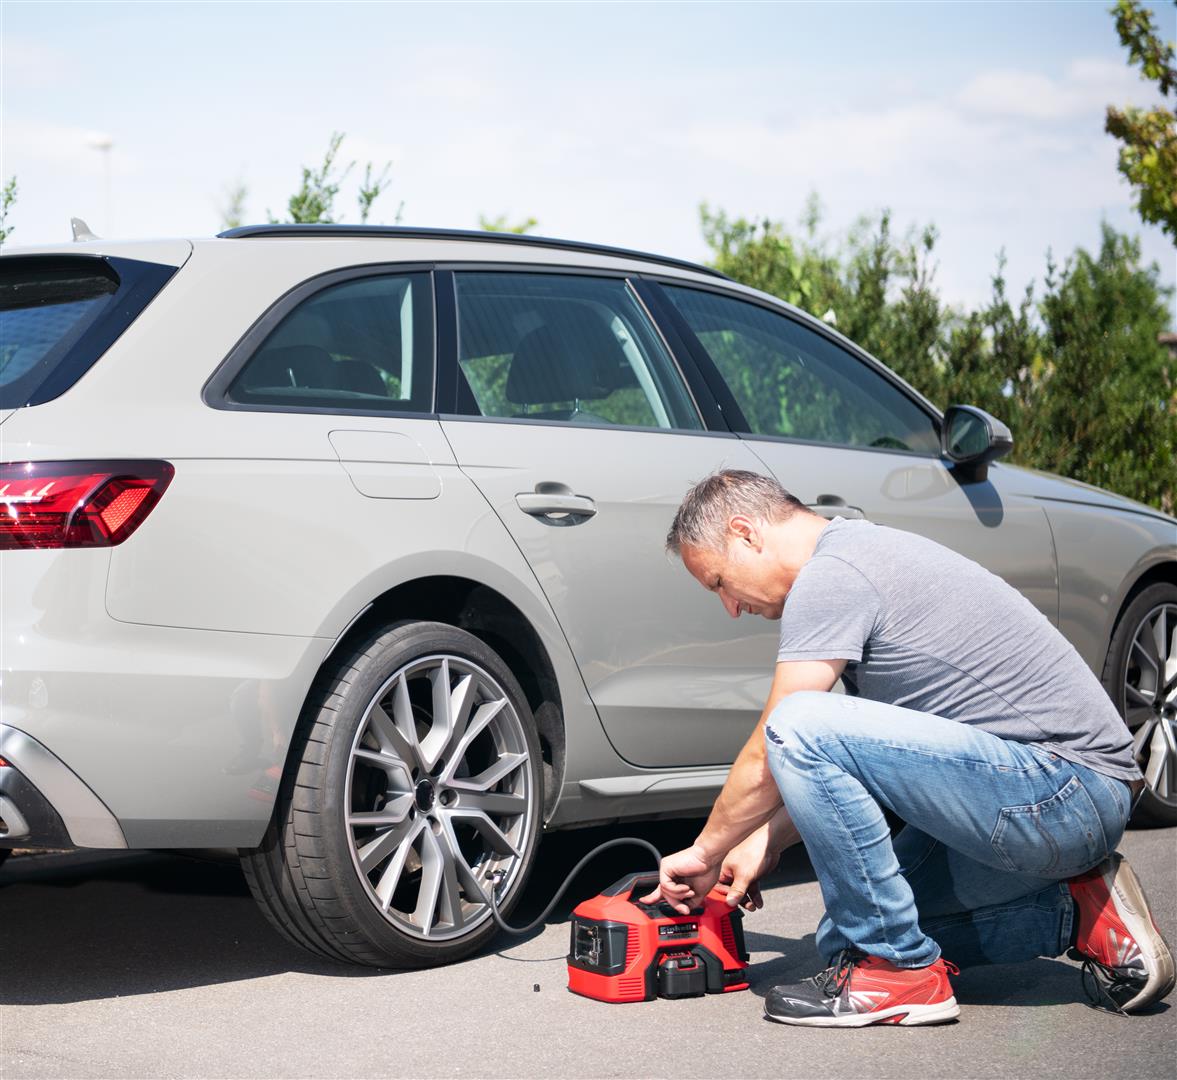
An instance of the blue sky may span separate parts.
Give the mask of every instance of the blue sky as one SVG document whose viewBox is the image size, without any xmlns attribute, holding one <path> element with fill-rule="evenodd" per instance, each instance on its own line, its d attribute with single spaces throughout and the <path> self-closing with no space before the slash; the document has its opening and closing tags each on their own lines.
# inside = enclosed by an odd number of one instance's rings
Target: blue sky
<svg viewBox="0 0 1177 1080">
<path fill-rule="evenodd" d="M 940 231 L 938 281 L 947 299 L 969 305 L 985 298 L 998 249 L 1006 248 L 1013 288 L 1042 277 L 1047 247 L 1058 256 L 1098 243 L 1100 220 L 1142 235 L 1145 253 L 1173 283 L 1177 255 L 1158 229 L 1141 226 L 1115 167 L 1116 143 L 1102 131 L 1105 104 L 1150 101 L 1149 90 L 1129 67 L 1104 2 L 936 4 L 630 3 L 557 4 L 231 3 L 4 2 L 0 4 L 0 176 L 18 175 L 14 244 L 65 239 L 70 215 L 82 216 L 102 236 L 206 235 L 218 231 L 225 188 L 240 178 L 248 187 L 247 220 L 282 212 L 303 165 L 318 161 L 333 130 L 345 131 L 344 157 L 393 163 L 391 190 L 375 205 L 374 220 L 391 219 L 403 199 L 403 223 L 475 228 L 479 214 L 538 217 L 543 234 L 613 243 L 696 259 L 706 258 L 696 210 L 702 200 L 729 212 L 797 221 L 809 191 L 817 192 L 826 211 L 822 231 L 835 241 L 857 216 L 889 207 L 900 227 L 934 222 Z M 1177 8 L 1154 4 L 1165 37 L 1177 37 Z M 339 198 L 347 219 L 356 220 L 353 182 Z M 95 133 L 113 140 L 108 162 L 89 142 Z"/>
</svg>

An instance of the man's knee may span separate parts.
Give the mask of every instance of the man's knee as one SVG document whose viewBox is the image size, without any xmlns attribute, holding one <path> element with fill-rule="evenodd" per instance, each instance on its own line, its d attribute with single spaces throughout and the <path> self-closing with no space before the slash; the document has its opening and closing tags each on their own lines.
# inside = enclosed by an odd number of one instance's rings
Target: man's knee
<svg viewBox="0 0 1177 1080">
<path fill-rule="evenodd" d="M 830 703 L 828 699 L 835 696 L 826 692 L 802 691 L 789 694 L 773 709 L 766 724 L 765 737 L 769 748 L 776 748 L 789 757 L 803 756 L 813 749 L 815 737 L 826 729 L 829 721 Z"/>
</svg>

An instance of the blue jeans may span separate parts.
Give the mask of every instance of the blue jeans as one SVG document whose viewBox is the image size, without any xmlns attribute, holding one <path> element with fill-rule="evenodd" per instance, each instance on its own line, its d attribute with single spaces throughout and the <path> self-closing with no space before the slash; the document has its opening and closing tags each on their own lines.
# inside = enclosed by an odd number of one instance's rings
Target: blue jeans
<svg viewBox="0 0 1177 1080">
<path fill-rule="evenodd" d="M 1116 847 L 1129 816 L 1130 792 L 1127 783 L 1065 760 L 1040 747 L 1005 740 L 965 724 L 887 704 L 831 693 L 806 692 L 790 694 L 771 714 L 766 731 L 769 766 L 814 865 L 826 908 L 815 939 L 819 952 L 829 961 L 849 946 L 904 967 L 924 967 L 943 955 L 960 966 L 1012 962 L 1064 953 L 1070 942 L 1074 907 L 1065 880 L 1094 866 Z M 898 815 L 908 825 L 893 839 L 881 807 Z"/>
</svg>

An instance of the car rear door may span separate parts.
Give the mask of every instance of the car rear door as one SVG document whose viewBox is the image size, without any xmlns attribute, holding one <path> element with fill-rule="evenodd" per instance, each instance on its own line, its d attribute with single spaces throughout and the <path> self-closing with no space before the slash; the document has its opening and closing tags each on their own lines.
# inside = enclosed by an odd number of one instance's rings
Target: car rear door
<svg viewBox="0 0 1177 1080">
<path fill-rule="evenodd" d="M 776 624 L 729 617 L 664 551 L 664 537 L 679 503 L 689 486 L 718 467 L 761 467 L 749 447 L 729 433 L 707 430 L 703 416 L 716 416 L 714 403 L 698 400 L 628 280 L 623 275 L 539 271 L 458 270 L 451 275 L 457 362 L 454 412 L 441 420 L 460 468 L 474 481 L 526 557 L 560 621 L 609 738 L 621 756 L 636 765 L 659 767 L 729 763 L 747 737 L 766 698 L 775 647 Z M 438 273 L 439 313 L 446 284 Z"/>
</svg>

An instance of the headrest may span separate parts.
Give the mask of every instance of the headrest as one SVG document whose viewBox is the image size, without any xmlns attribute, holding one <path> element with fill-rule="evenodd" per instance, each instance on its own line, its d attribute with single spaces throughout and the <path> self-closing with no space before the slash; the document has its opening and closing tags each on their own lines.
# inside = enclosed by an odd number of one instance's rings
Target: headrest
<svg viewBox="0 0 1177 1080">
<path fill-rule="evenodd" d="M 505 389 L 506 400 L 519 405 L 532 405 L 581 400 L 599 400 L 631 382 L 633 377 L 629 362 L 615 335 L 596 314 L 578 306 L 525 335 L 515 348 Z"/>
<path fill-rule="evenodd" d="M 265 348 L 251 360 L 242 374 L 242 383 L 248 388 L 277 387 L 302 387 L 322 389 L 334 389 L 338 387 L 335 362 L 326 350 L 310 345 L 297 345 L 284 347 Z"/>
</svg>

